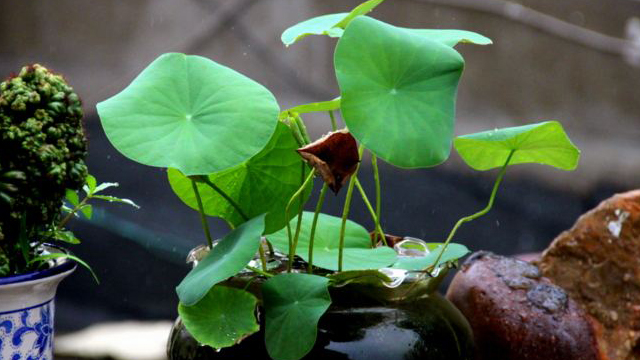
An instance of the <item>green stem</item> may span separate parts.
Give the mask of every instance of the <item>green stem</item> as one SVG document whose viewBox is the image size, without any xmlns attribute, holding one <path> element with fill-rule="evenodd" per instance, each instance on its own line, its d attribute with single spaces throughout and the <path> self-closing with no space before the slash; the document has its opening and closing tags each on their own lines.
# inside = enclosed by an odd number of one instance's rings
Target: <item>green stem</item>
<svg viewBox="0 0 640 360">
<path fill-rule="evenodd" d="M 264 249 L 262 245 L 262 240 L 260 241 L 259 250 L 259 255 L 261 262 L 262 267 L 265 272 L 268 271 L 266 257 Z"/>
<path fill-rule="evenodd" d="M 66 224 L 70 221 L 77 212 L 87 203 L 90 198 L 90 196 L 86 196 L 83 200 L 79 202 L 79 204 L 74 207 L 60 222 L 57 226 L 58 230 L 62 230 Z"/>
<path fill-rule="evenodd" d="M 312 275 L 313 269 L 312 271 L 313 263 L 313 257 L 314 241 L 317 223 L 318 218 L 323 204 L 328 187 L 327 183 L 323 183 L 323 186 L 321 190 L 317 204 L 315 209 L 314 216 L 310 232 L 309 244 L 308 265 L 308 273 Z"/>
<path fill-rule="evenodd" d="M 494 183 L 493 187 L 488 203 L 485 208 L 478 212 L 469 216 L 464 217 L 458 220 L 450 232 L 438 256 L 435 261 L 428 269 L 429 273 L 436 267 L 448 245 L 453 238 L 459 227 L 463 224 L 478 218 L 484 215 L 490 211 L 492 207 L 499 187 L 502 181 L 509 163 L 515 151 L 516 150 L 512 150 L 509 154 Z"/>
<path fill-rule="evenodd" d="M 297 126 L 301 133 L 305 142 L 305 144 L 307 144 L 311 143 L 311 141 L 309 135 L 308 135 L 306 127 L 302 118 L 298 115 L 295 116 L 295 121 Z"/>
<path fill-rule="evenodd" d="M 274 275 L 260 269 L 253 267 L 247 265 L 246 268 L 258 274 L 262 275 L 266 277 L 273 277 Z"/>
<path fill-rule="evenodd" d="M 202 225 L 208 242 L 209 249 L 213 249 L 213 243 L 210 232 L 201 198 L 198 190 L 197 185 L 195 180 L 191 179 L 192 186 L 197 202 Z"/>
<path fill-rule="evenodd" d="M 349 214 L 354 185 L 360 165 L 359 161 L 355 170 L 350 179 L 343 210 L 342 218 L 342 222 L 340 232 L 339 245 L 338 268 L 338 272 L 342 271 L 343 263 L 344 237 L 345 238 L 346 221 Z M 359 158 L 361 160 L 364 147 L 361 145 L 359 148 Z"/>
<path fill-rule="evenodd" d="M 210 187 L 228 202 L 239 214 L 243 219 L 244 221 L 248 221 L 249 217 L 245 214 L 237 203 L 228 195 L 221 189 L 218 186 L 211 182 L 208 176 L 203 176 L 202 181 Z"/>
<path fill-rule="evenodd" d="M 299 148 L 305 146 L 305 142 L 298 126 L 296 121 L 295 121 L 293 117 L 289 116 L 285 119 L 281 121 L 290 128 L 295 139 L 298 144 Z"/>
<path fill-rule="evenodd" d="M 288 272 L 291 272 L 291 268 L 293 263 L 293 259 L 295 254 L 295 248 L 297 244 L 295 244 L 291 232 L 291 227 L 289 219 L 290 208 L 295 200 L 302 194 L 304 190 L 312 180 L 315 173 L 315 169 L 312 170 L 298 190 L 294 194 L 290 199 L 285 209 L 285 220 L 287 220 L 287 231 L 289 242 L 289 253 Z"/>
<path fill-rule="evenodd" d="M 355 178 L 355 185 L 358 189 L 365 204 L 370 213 L 371 216 L 375 223 L 375 228 L 376 234 L 380 236 L 385 246 L 387 246 L 386 238 L 382 229 L 380 225 L 379 220 L 366 194 L 359 180 L 359 179 Z M 377 242 L 372 245 L 376 246 Z"/>
<path fill-rule="evenodd" d="M 332 131 L 336 131 L 337 129 L 337 123 L 334 114 L 332 110 L 330 110 L 329 113 L 331 120 L 332 127 Z"/>
<path fill-rule="evenodd" d="M 381 189 L 379 177 L 379 173 L 377 160 L 377 156 L 372 153 L 372 166 L 374 174 L 375 189 L 376 195 L 376 227 L 380 227 L 381 211 Z M 382 235 L 382 240 L 386 245 L 386 238 L 383 232 Z"/>
</svg>

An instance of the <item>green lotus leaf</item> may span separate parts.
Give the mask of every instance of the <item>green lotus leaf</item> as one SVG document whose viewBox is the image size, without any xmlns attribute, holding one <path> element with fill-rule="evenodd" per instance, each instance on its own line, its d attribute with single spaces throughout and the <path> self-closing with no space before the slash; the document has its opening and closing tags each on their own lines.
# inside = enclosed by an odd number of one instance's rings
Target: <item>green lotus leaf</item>
<svg viewBox="0 0 640 360">
<path fill-rule="evenodd" d="M 130 85 L 117 95 L 96 105 L 105 132 L 110 141 L 123 155 L 145 165 L 176 168 L 186 175 L 204 175 L 228 169 L 247 160 L 262 150 L 275 130 L 279 111 L 279 107 L 273 95 L 263 86 L 233 70 L 200 56 L 169 53 L 161 56 L 149 65 Z"/>
<path fill-rule="evenodd" d="M 287 47 L 302 39 L 310 35 L 327 35 L 331 37 L 338 37 L 342 35 L 343 29 L 333 27 L 348 15 L 348 13 L 338 13 L 334 14 L 329 14 L 316 17 L 306 20 L 290 27 L 283 32 L 281 36 L 282 41 Z"/>
<path fill-rule="evenodd" d="M 189 272 L 176 289 L 181 303 L 187 306 L 191 306 L 199 302 L 209 291 L 216 284 L 236 274 L 245 267 L 258 251 L 261 236 L 264 230 L 264 214 L 250 220 L 233 230 L 217 243 L 204 259 L 194 268 Z"/>
<path fill-rule="evenodd" d="M 443 243 L 427 243 L 428 250 L 430 251 L 425 257 L 398 257 L 398 260 L 390 267 L 413 271 L 417 271 L 425 269 L 430 266 L 433 266 L 442 248 Z M 470 252 L 467 247 L 461 244 L 453 243 L 449 243 L 437 264 L 435 264 L 434 268 L 438 267 L 445 263 L 457 260 L 468 254 Z"/>
<path fill-rule="evenodd" d="M 580 157 L 580 150 L 574 146 L 559 122 L 555 121 L 548 121 L 539 123 L 522 126 L 498 129 L 457 137 L 454 142 L 455 148 L 464 161 L 472 168 L 478 170 L 486 170 L 504 166 L 509 154 L 513 152 L 509 164 L 534 163 L 544 164 L 565 170 L 572 170 L 576 168 Z"/>
<path fill-rule="evenodd" d="M 451 29 L 412 29 L 404 28 L 407 30 L 417 35 L 423 36 L 431 40 L 439 42 L 451 47 L 453 47 L 460 43 L 480 45 L 489 45 L 493 43 L 492 40 L 480 34 L 471 31 Z"/>
<path fill-rule="evenodd" d="M 274 360 L 298 360 L 307 354 L 313 348 L 317 334 L 317 325 L 320 318 L 329 307 L 331 302 L 328 286 L 329 280 L 324 277 L 305 274 L 292 273 L 288 274 L 282 274 L 272 277 L 263 284 L 262 291 L 265 314 L 265 333 L 266 347 L 269 354 Z"/>
<path fill-rule="evenodd" d="M 449 157 L 453 133 L 456 90 L 464 65 L 463 59 L 454 49 L 441 43 L 365 16 L 354 18 L 337 44 L 334 59 L 336 73 L 341 92 L 341 106 L 342 116 L 351 134 L 377 156 L 396 166 L 404 168 L 417 168 L 435 166 Z"/>
<path fill-rule="evenodd" d="M 346 224 L 343 255 L 343 271 L 356 270 L 379 269 L 390 265 L 396 261 L 396 254 L 393 249 L 386 247 L 371 248 L 371 239 L 369 233 L 361 226 L 354 222 L 348 220 Z M 339 237 L 342 219 L 337 217 L 324 214 L 319 214 L 314 240 L 313 265 L 330 270 L 338 270 Z M 304 212 L 296 253 L 300 257 L 308 261 L 310 233 L 313 217 L 313 212 Z M 267 236 L 275 248 L 288 255 L 288 238 L 287 233 L 284 229 Z M 297 218 L 293 218 L 290 225 L 295 229 Z"/>
<path fill-rule="evenodd" d="M 320 102 L 316 102 L 307 104 L 299 105 L 285 111 L 285 112 L 306 113 L 313 112 L 330 111 L 335 110 L 340 108 L 340 97 L 329 101 Z"/>
<path fill-rule="evenodd" d="M 200 301 L 192 306 L 186 306 L 180 302 L 178 312 L 187 330 L 199 343 L 210 346 L 216 349 L 232 346 L 245 337 L 260 330 L 254 312 L 258 301 L 255 296 L 243 290 L 218 285 L 213 287 Z"/>
<path fill-rule="evenodd" d="M 208 179 L 238 204 L 244 214 L 250 218 L 266 212 L 265 233 L 272 233 L 284 227 L 289 219 L 285 219 L 285 208 L 290 198 L 300 188 L 302 177 L 302 160 L 296 151 L 298 144 L 292 134 L 291 130 L 283 123 L 279 123 L 271 140 L 263 150 L 247 162 L 225 171 L 209 175 Z M 245 221 L 235 208 L 217 192 L 207 184 L 202 182 L 196 182 L 203 204 L 205 215 L 223 218 L 233 227 L 237 227 Z M 171 187 L 182 201 L 193 209 L 199 210 L 190 179 L 175 169 L 169 169 L 168 176 Z M 306 201 L 310 193 L 310 189 L 304 193 L 302 201 Z M 300 199 L 293 203 L 294 209 L 298 208 Z M 292 212 L 291 217 L 296 214 Z"/>
</svg>

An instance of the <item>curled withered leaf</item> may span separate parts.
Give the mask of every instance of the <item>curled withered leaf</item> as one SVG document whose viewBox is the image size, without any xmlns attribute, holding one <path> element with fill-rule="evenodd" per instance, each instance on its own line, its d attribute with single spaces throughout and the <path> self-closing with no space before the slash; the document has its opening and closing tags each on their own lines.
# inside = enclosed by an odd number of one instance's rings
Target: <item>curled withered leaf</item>
<svg viewBox="0 0 640 360">
<path fill-rule="evenodd" d="M 312 143 L 296 151 L 312 166 L 316 169 L 330 189 L 337 194 L 340 189 L 345 183 L 349 176 L 356 170 L 359 158 L 356 140 L 346 129 L 332 132 Z"/>
</svg>

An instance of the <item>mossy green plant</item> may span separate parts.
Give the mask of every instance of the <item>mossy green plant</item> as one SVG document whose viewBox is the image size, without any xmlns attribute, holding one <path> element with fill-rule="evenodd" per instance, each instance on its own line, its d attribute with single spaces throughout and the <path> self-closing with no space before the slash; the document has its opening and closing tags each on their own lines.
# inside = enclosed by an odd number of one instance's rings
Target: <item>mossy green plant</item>
<svg viewBox="0 0 640 360">
<path fill-rule="evenodd" d="M 17 238 L 20 231 L 20 220 L 25 216 L 27 236 L 31 238 L 57 220 L 60 213 L 60 207 L 67 189 L 77 190 L 81 188 L 88 173 L 84 159 L 87 152 L 87 143 L 82 124 L 83 111 L 80 99 L 63 77 L 38 64 L 23 67 L 19 74 L 8 79 L 0 84 L 0 138 L 3 156 L 0 157 L 0 172 L 3 176 L 3 188 L 10 190 L 3 192 L 0 214 L 0 246 L 4 254 L 11 259 L 15 259 L 16 271 L 24 270 L 26 263 L 17 260 L 21 258 L 14 253 L 18 250 L 12 240 Z"/>
<path fill-rule="evenodd" d="M 59 240 L 77 244 L 77 239 L 64 229 L 68 216 L 61 219 L 64 199 L 71 197 L 84 187 L 88 198 L 97 197 L 95 179 L 89 175 L 85 159 L 87 152 L 87 142 L 83 125 L 83 112 L 81 99 L 63 77 L 38 64 L 22 67 L 20 72 L 0 84 L 0 276 L 24 273 L 39 268 L 45 260 L 37 261 L 41 256 L 41 244 L 45 241 Z M 78 211 L 88 214 L 86 201 L 80 206 L 75 206 L 67 211 L 73 214 Z"/>
</svg>

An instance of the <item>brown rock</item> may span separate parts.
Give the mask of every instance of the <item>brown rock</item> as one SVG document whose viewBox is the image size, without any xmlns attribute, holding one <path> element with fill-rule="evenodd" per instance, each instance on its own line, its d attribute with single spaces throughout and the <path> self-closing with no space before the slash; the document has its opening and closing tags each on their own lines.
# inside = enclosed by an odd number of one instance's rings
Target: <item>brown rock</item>
<svg viewBox="0 0 640 360">
<path fill-rule="evenodd" d="M 572 228 L 558 236 L 544 253 L 540 262 L 540 268 L 544 276 L 549 278 L 568 292 L 570 296 L 584 307 L 590 315 L 597 319 L 597 329 L 600 334 L 600 346 L 611 360 L 640 360 L 640 191 L 637 190 L 617 195 L 603 202 L 599 206 L 580 217 Z"/>
<path fill-rule="evenodd" d="M 592 322 L 581 307 L 571 300 L 563 290 L 542 277 L 537 267 L 524 261 L 495 255 L 487 252 L 477 252 L 468 259 L 454 278 L 446 297 L 455 304 L 467 318 L 473 330 L 477 348 L 477 360 L 604 360 L 599 350 Z"/>
</svg>

